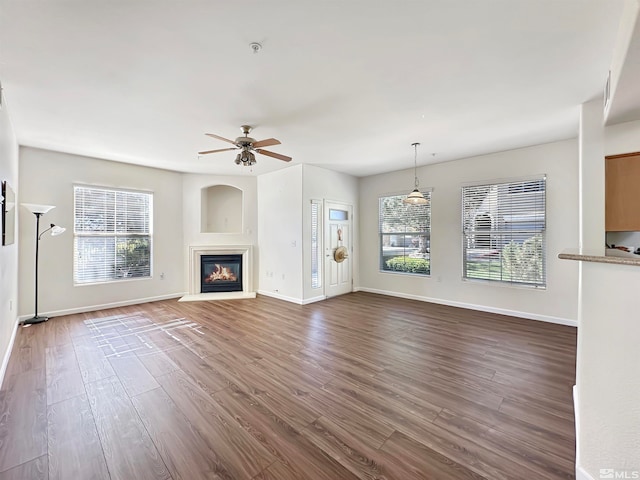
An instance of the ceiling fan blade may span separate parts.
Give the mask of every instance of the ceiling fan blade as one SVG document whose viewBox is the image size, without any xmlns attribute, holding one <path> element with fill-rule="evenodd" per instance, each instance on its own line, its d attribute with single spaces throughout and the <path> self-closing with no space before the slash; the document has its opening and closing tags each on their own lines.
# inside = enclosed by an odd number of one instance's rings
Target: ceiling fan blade
<svg viewBox="0 0 640 480">
<path fill-rule="evenodd" d="M 205 133 L 205 135 L 221 140 L 235 145 L 235 141 L 219 136 L 215 134 Z"/>
<path fill-rule="evenodd" d="M 292 158 L 287 156 L 276 153 L 269 151 L 258 149 L 254 150 L 260 154 L 268 156 L 284 161 L 288 162 L 292 160 Z"/>
<path fill-rule="evenodd" d="M 198 155 L 203 155 L 213 153 L 215 153 L 227 151 L 236 150 L 236 148 L 227 148 L 225 149 L 220 149 L 204 151 L 198 152 Z"/>
<path fill-rule="evenodd" d="M 259 148 L 261 147 L 277 145 L 281 144 L 282 143 L 278 140 L 274 138 L 271 138 L 263 140 L 255 142 L 251 145 L 255 148 Z"/>
</svg>

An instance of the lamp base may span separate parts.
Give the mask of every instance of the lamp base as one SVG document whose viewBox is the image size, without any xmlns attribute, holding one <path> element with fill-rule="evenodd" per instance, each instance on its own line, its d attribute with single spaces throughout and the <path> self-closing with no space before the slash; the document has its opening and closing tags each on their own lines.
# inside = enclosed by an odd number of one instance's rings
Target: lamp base
<svg viewBox="0 0 640 480">
<path fill-rule="evenodd" d="M 42 323 L 48 321 L 49 317 L 43 316 L 34 316 L 33 318 L 27 319 L 23 321 L 23 325 L 34 324 Z"/>
</svg>

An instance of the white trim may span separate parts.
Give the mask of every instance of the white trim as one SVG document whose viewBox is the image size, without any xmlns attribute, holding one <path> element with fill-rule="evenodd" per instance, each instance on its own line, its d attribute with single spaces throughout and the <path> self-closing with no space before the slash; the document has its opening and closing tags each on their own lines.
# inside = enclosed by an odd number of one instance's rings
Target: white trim
<svg viewBox="0 0 640 480">
<path fill-rule="evenodd" d="M 389 193 L 382 193 L 378 195 L 378 199 L 387 197 L 396 196 L 408 196 L 408 194 L 406 190 L 402 190 L 404 191 L 396 191 Z M 418 186 L 419 191 L 424 194 L 425 193 L 433 193 L 434 189 L 433 187 L 429 187 L 425 188 Z"/>
<path fill-rule="evenodd" d="M 579 448 L 580 438 L 580 412 L 578 394 L 577 385 L 573 385 L 573 392 L 574 408 L 575 428 L 576 458 L 575 462 L 576 474 L 576 480 L 594 480 L 592 476 L 586 472 L 580 464 L 580 452 Z"/>
<path fill-rule="evenodd" d="M 158 301 L 176 298 L 184 296 L 186 292 L 180 292 L 165 295 L 135 299 L 96 305 L 86 306 L 68 309 L 45 312 L 39 312 L 40 316 L 54 317 L 79 313 L 95 311 L 125 306 L 134 305 Z M 20 322 L 27 319 L 32 318 L 32 314 L 22 315 L 18 318 Z"/>
<path fill-rule="evenodd" d="M 16 335 L 19 323 L 16 319 L 14 326 L 12 334 L 0 368 L 0 389 L 2 386 L 12 351 Z"/>
<path fill-rule="evenodd" d="M 580 461 L 579 455 L 580 453 L 579 447 L 580 431 L 580 421 L 578 395 L 577 385 L 574 385 L 572 389 L 573 397 L 574 409 L 575 431 L 575 435 L 576 451 L 575 455 L 576 471 L 576 475 L 577 477 Z"/>
<path fill-rule="evenodd" d="M 276 292 L 272 292 L 264 290 L 258 290 L 258 294 L 278 299 L 293 303 L 300 305 L 304 305 L 303 300 L 296 298 L 283 295 L 280 294 Z"/>
<path fill-rule="evenodd" d="M 189 265 L 189 295 L 201 294 L 200 288 L 201 272 L 200 257 L 204 255 L 242 255 L 242 281 L 243 292 L 248 293 L 254 293 L 253 282 L 253 262 L 252 245 L 222 245 L 216 246 L 204 245 L 190 245 L 188 257 Z"/>
<path fill-rule="evenodd" d="M 301 303 L 303 305 L 305 305 L 321 301 L 325 300 L 327 297 L 323 295 L 319 296 L 318 296 L 306 299 L 303 299 Z"/>
<path fill-rule="evenodd" d="M 576 480 L 593 480 L 595 479 L 580 466 L 576 466 Z"/>
<path fill-rule="evenodd" d="M 452 301 L 397 292 L 375 289 L 364 287 L 358 287 L 353 291 L 361 291 L 378 294 L 427 302 L 474 310 L 511 316 L 569 326 L 577 327 L 577 321 L 575 320 L 532 313 L 492 307 L 483 305 L 469 304 L 470 303 Z"/>
<path fill-rule="evenodd" d="M 182 297 L 178 300 L 179 302 L 202 301 L 230 300 L 237 299 L 247 299 L 256 298 L 256 292 L 244 292 L 234 291 L 232 292 L 214 292 L 202 293 L 190 295 L 186 295 Z"/>
<path fill-rule="evenodd" d="M 541 173 L 539 174 L 502 178 L 498 178 L 465 182 L 461 183 L 461 187 L 484 186 L 491 186 L 499 184 L 501 185 L 510 183 L 525 182 L 547 179 L 547 173 Z"/>
</svg>

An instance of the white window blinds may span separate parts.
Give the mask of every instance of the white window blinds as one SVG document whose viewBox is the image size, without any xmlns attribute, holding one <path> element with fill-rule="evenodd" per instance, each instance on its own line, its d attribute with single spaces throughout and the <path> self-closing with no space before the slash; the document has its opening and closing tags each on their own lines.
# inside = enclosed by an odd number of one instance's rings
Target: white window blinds
<svg viewBox="0 0 640 480">
<path fill-rule="evenodd" d="M 463 277 L 469 279 L 485 280 L 540 287 L 546 286 L 546 177 L 462 187 L 463 245 Z"/>
<path fill-rule="evenodd" d="M 316 200 L 312 200 L 311 205 L 311 288 L 321 288 L 321 240 L 320 236 L 321 229 L 320 225 L 321 217 L 321 202 Z"/>
<path fill-rule="evenodd" d="M 74 282 L 78 284 L 100 282 L 131 278 L 151 277 L 152 194 L 90 187 L 74 186 Z"/>
<path fill-rule="evenodd" d="M 431 191 L 422 192 L 429 202 L 425 205 L 407 205 L 402 202 L 408 195 L 397 195 L 379 197 L 380 271 L 426 275 L 430 274 L 430 239 Z"/>
</svg>

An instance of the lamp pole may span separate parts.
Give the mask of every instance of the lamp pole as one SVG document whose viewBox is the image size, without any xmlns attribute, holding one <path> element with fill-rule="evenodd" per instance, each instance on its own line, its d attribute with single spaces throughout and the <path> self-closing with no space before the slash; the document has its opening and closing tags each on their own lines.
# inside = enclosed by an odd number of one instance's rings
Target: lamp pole
<svg viewBox="0 0 640 480">
<path fill-rule="evenodd" d="M 38 286 L 39 256 L 39 243 L 41 235 L 39 229 L 39 225 L 40 217 L 44 214 L 41 212 L 34 212 L 36 219 L 36 239 L 35 262 L 35 314 L 33 318 L 29 319 L 24 322 L 26 324 L 30 324 L 41 323 L 47 321 L 49 317 L 38 317 Z"/>
<path fill-rule="evenodd" d="M 49 319 L 45 317 L 42 319 L 38 317 L 38 286 L 39 256 L 39 243 L 40 239 L 39 228 L 39 223 L 42 213 L 36 213 L 36 240 L 35 263 L 35 314 L 32 320 L 45 321 Z"/>
<path fill-rule="evenodd" d="M 36 216 L 36 238 L 35 261 L 35 313 L 33 317 L 23 321 L 23 324 L 34 324 L 48 321 L 48 317 L 38 315 L 38 286 L 39 282 L 38 278 L 39 274 L 39 243 L 44 233 L 51 230 L 51 235 L 56 236 L 64 232 L 64 228 L 51 224 L 50 227 L 41 232 L 39 227 L 40 221 L 40 217 L 55 207 L 49 205 L 25 204 L 23 206 Z"/>
</svg>

